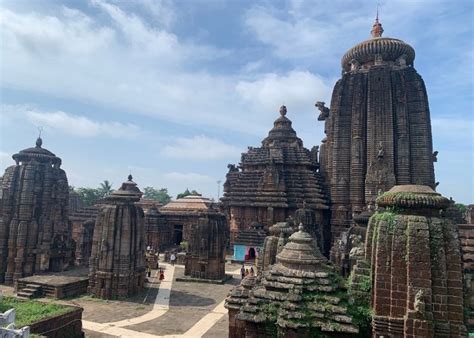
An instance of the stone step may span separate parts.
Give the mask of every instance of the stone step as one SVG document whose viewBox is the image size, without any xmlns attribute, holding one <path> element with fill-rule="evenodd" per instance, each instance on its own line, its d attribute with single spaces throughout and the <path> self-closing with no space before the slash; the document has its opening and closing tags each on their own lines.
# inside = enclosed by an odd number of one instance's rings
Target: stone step
<svg viewBox="0 0 474 338">
<path fill-rule="evenodd" d="M 19 291 L 17 294 L 17 297 L 20 298 L 26 298 L 28 299 L 33 298 L 34 294 L 35 293 L 31 293 Z"/>
</svg>

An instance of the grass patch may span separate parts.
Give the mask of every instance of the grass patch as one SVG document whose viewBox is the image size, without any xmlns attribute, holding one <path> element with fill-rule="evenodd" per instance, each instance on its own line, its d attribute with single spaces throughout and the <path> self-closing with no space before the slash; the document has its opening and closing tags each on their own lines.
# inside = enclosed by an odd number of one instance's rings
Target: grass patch
<svg viewBox="0 0 474 338">
<path fill-rule="evenodd" d="M 28 301 L 23 301 L 13 297 L 3 297 L 0 301 L 0 312 L 4 312 L 12 308 L 16 309 L 16 315 L 15 326 L 18 327 L 28 326 L 38 321 L 66 313 L 74 310 L 74 308 L 57 304 L 48 304 L 30 300 Z"/>
</svg>

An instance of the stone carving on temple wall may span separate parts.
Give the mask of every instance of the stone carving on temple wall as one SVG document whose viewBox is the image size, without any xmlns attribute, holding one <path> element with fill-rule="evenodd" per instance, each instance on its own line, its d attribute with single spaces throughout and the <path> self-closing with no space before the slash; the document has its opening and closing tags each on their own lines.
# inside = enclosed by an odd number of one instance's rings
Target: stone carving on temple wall
<svg viewBox="0 0 474 338">
<path fill-rule="evenodd" d="M 328 107 L 325 106 L 325 102 L 319 101 L 318 100 L 315 104 L 315 106 L 320 112 L 318 119 L 319 121 L 323 121 L 327 119 L 329 116 L 330 111 Z"/>
</svg>

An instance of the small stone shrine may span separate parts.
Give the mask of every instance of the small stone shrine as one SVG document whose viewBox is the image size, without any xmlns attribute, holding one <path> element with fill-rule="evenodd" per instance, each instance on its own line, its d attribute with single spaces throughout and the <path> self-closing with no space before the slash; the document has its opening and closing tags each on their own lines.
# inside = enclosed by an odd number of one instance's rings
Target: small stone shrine
<svg viewBox="0 0 474 338">
<path fill-rule="evenodd" d="M 326 214 L 329 208 L 326 195 L 323 189 L 322 179 L 318 171 L 318 148 L 314 147 L 311 151 L 305 148 L 302 141 L 292 127 L 292 122 L 286 117 L 287 111 L 286 106 L 281 106 L 279 118 L 275 122 L 267 137 L 262 142 L 262 147 L 249 147 L 247 152 L 241 155 L 241 163 L 237 166 L 232 164 L 228 165 L 229 170 L 224 187 L 224 195 L 221 201 L 229 223 L 231 234 L 231 246 L 239 232 L 249 228 L 254 221 L 263 225 L 266 230 L 275 223 L 284 221 L 290 216 L 294 216 L 295 211 L 306 203 L 306 208 L 315 211 L 316 223 L 323 227 L 328 227 Z"/>
<path fill-rule="evenodd" d="M 106 299 L 126 298 L 136 294 L 144 288 L 145 278 L 145 248 L 144 215 L 143 210 L 135 204 L 140 198 L 142 194 L 132 179 L 132 175 L 128 175 L 128 181 L 124 182 L 120 188 L 112 193 L 102 201 L 94 232 L 92 251 L 90 262 L 89 283 L 88 292 L 95 296 Z"/>
<path fill-rule="evenodd" d="M 233 249 L 234 253 L 233 256 L 233 261 L 238 262 L 255 262 L 257 261 L 262 250 L 265 239 L 267 235 L 264 230 L 262 225 L 254 221 L 250 228 L 240 231 L 234 241 Z"/>
<path fill-rule="evenodd" d="M 265 337 L 269 336 L 288 337 L 300 337 L 329 336 L 348 337 L 359 332 L 357 326 L 352 323 L 352 317 L 348 312 L 346 295 L 341 291 L 340 278 L 321 253 L 313 238 L 300 225 L 299 231 L 290 236 L 288 242 L 276 257 L 276 263 L 267 270 L 263 271 L 260 281 L 256 280 L 256 285 L 247 292 L 240 287 L 231 292 L 230 296 L 226 301 L 226 306 L 229 310 L 229 327 L 230 337 Z M 240 304 L 240 311 L 236 310 Z"/>
<path fill-rule="evenodd" d="M 370 263 L 372 274 L 372 305 L 374 313 L 372 324 L 374 337 L 465 337 L 467 333 L 464 323 L 463 302 L 463 276 L 460 244 L 457 226 L 447 217 L 440 217 L 440 211 L 449 207 L 449 200 L 434 191 L 429 186 L 409 185 L 396 186 L 376 199 L 378 206 L 387 209 L 383 212 L 378 212 L 370 218 L 366 244 L 366 258 Z"/>
<path fill-rule="evenodd" d="M 226 247 L 228 236 L 228 230 L 226 220 L 224 215 L 219 213 L 215 215 L 208 215 L 199 218 L 198 223 L 192 226 L 185 263 L 185 277 L 177 280 L 210 281 L 218 283 L 222 283 L 231 276 L 225 275 L 225 261 Z"/>
<path fill-rule="evenodd" d="M 2 209 L 0 213 L 0 283 L 11 284 L 20 278 L 46 271 L 62 271 L 69 266 L 72 259 L 74 246 L 71 240 L 71 234 L 68 219 L 68 201 L 69 189 L 66 174 L 61 168 L 61 159 L 51 152 L 42 147 L 42 140 L 39 136 L 34 147 L 25 149 L 12 156 L 16 164 L 7 168 L 3 176 L 2 185 Z"/>
<path fill-rule="evenodd" d="M 289 237 L 294 231 L 293 227 L 287 222 L 279 222 L 270 227 L 270 236 L 267 236 L 264 241 L 263 250 L 260 255 L 258 261 L 258 274 L 266 270 L 271 266 L 276 263 L 276 257 L 282 250 L 284 246 L 287 242 Z"/>
</svg>

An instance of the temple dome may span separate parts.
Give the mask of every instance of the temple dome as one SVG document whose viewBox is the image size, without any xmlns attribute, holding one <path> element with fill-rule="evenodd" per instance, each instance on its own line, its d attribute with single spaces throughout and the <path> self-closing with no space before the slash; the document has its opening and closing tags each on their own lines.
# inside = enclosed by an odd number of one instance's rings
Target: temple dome
<svg viewBox="0 0 474 338">
<path fill-rule="evenodd" d="M 383 29 L 377 17 L 371 32 L 372 38 L 358 44 L 347 51 L 342 58 L 341 65 L 344 71 L 350 71 L 353 60 L 361 65 L 374 63 L 377 55 L 381 56 L 382 60 L 387 61 L 395 61 L 405 55 L 405 61 L 407 65 L 413 65 L 415 54 L 413 47 L 401 40 L 387 37 L 382 37 Z"/>
<path fill-rule="evenodd" d="M 18 153 L 13 155 L 12 157 L 17 163 L 20 162 L 28 161 L 33 159 L 37 161 L 44 162 L 49 162 L 61 164 L 61 159 L 53 153 L 46 149 L 42 148 L 42 140 L 39 136 L 36 142 L 36 146 L 22 150 Z"/>
</svg>

